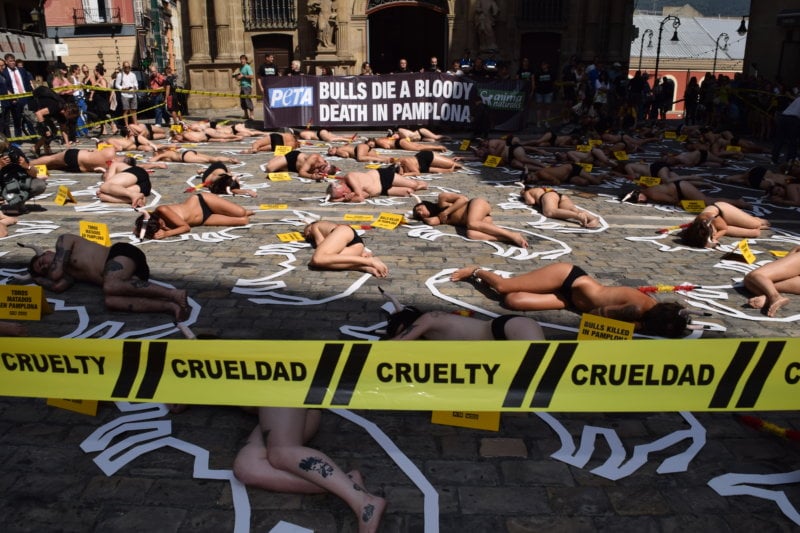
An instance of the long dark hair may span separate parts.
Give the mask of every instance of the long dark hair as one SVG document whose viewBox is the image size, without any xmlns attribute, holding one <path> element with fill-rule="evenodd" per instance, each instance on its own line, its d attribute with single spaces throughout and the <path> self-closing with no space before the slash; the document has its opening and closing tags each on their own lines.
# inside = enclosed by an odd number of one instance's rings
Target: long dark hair
<svg viewBox="0 0 800 533">
<path fill-rule="evenodd" d="M 215 180 L 207 186 L 209 191 L 215 194 L 226 194 L 229 188 L 232 190 L 241 188 L 239 181 L 234 178 L 229 174 L 220 174 L 218 179 Z"/>
<path fill-rule="evenodd" d="M 396 336 L 401 329 L 406 329 L 418 319 L 423 313 L 415 307 L 411 306 L 404 306 L 401 310 L 392 314 L 389 319 L 385 334 L 380 338 L 384 340 L 390 339 Z"/>
<path fill-rule="evenodd" d="M 422 218 L 416 213 L 416 208 L 421 205 L 425 206 L 428 210 L 430 218 L 431 217 L 439 216 L 437 215 L 443 210 L 438 204 L 428 201 L 421 201 L 412 208 L 413 217 L 418 220 Z"/>
<path fill-rule="evenodd" d="M 146 238 L 153 239 L 156 233 L 159 229 L 159 224 L 158 222 L 160 218 L 156 213 L 150 213 L 149 218 L 145 218 L 145 214 L 140 215 L 135 222 L 134 235 L 140 239 Z M 144 233 L 142 236 L 142 230 L 144 227 Z"/>
<path fill-rule="evenodd" d="M 705 248 L 711 237 L 712 233 L 710 225 L 710 221 L 696 217 L 689 226 L 680 232 L 679 236 L 683 243 L 693 247 L 701 248 Z"/>
<path fill-rule="evenodd" d="M 689 323 L 689 318 L 686 316 L 684 307 L 676 302 L 664 302 L 657 304 L 643 314 L 640 321 L 642 332 L 672 338 L 682 337 Z"/>
</svg>

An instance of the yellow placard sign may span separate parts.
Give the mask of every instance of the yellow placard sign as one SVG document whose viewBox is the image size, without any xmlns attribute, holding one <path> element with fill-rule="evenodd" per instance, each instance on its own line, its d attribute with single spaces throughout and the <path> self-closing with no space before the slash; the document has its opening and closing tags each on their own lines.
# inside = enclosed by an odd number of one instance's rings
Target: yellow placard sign
<svg viewBox="0 0 800 533">
<path fill-rule="evenodd" d="M 496 168 L 502 161 L 502 159 L 500 156 L 491 155 L 487 156 L 483 164 L 484 166 Z"/>
<path fill-rule="evenodd" d="M 49 176 L 48 172 L 47 165 L 41 164 L 39 165 L 35 165 L 34 167 L 37 173 L 36 176 L 38 178 L 45 178 Z"/>
<path fill-rule="evenodd" d="M 431 423 L 435 424 L 487 430 L 492 431 L 498 431 L 500 423 L 500 412 L 477 412 L 455 411 L 432 411 Z"/>
<path fill-rule="evenodd" d="M 591 146 L 598 146 L 603 144 L 603 141 L 600 139 L 592 139 L 588 141 L 588 144 Z"/>
<path fill-rule="evenodd" d="M 666 139 L 676 139 L 677 137 L 677 132 L 675 131 L 665 131 L 663 136 L 665 140 Z"/>
<path fill-rule="evenodd" d="M 661 178 L 650 176 L 640 176 L 636 183 L 643 186 L 649 187 L 657 185 L 661 183 Z"/>
<path fill-rule="evenodd" d="M 179 134 L 183 132 L 183 128 L 184 129 L 182 124 L 174 124 L 170 126 L 170 130 Z"/>
<path fill-rule="evenodd" d="M 580 152 L 589 152 L 593 149 L 592 145 L 586 144 L 580 144 L 582 145 L 577 145 L 576 149 Z"/>
<path fill-rule="evenodd" d="M 302 233 L 298 232 L 291 232 L 287 233 L 277 234 L 277 236 L 281 242 L 291 242 L 306 241 Z"/>
<path fill-rule="evenodd" d="M 631 340 L 633 337 L 635 325 L 631 323 L 591 314 L 584 313 L 581 318 L 578 333 L 578 340 Z"/>
<path fill-rule="evenodd" d="M 460 151 L 465 151 L 469 149 L 471 142 L 469 139 L 465 139 L 463 140 L 462 140 L 460 145 L 459 148 Z"/>
<path fill-rule="evenodd" d="M 380 164 L 376 163 L 373 163 L 365 165 L 365 168 L 372 169 L 379 169 L 383 166 Z"/>
<path fill-rule="evenodd" d="M 288 204 L 260 204 L 259 207 L 260 210 L 283 210 L 288 208 Z"/>
<path fill-rule="evenodd" d="M 102 150 L 106 148 L 115 148 L 114 145 L 107 143 L 98 143 L 96 147 L 97 151 Z"/>
<path fill-rule="evenodd" d="M 60 185 L 55 198 L 54 203 L 62 206 L 69 202 L 70 203 L 77 203 L 70 191 L 68 187 L 64 185 Z"/>
<path fill-rule="evenodd" d="M 271 172 L 267 174 L 270 181 L 290 181 L 291 177 L 288 172 Z"/>
<path fill-rule="evenodd" d="M 292 147 L 285 145 L 279 145 L 275 147 L 274 148 L 274 155 L 276 156 L 280 156 L 285 155 L 290 152 L 292 151 Z"/>
<path fill-rule="evenodd" d="M 688 138 L 688 137 L 689 136 L 684 134 L 677 137 L 677 141 L 681 142 L 685 142 Z"/>
<path fill-rule="evenodd" d="M 682 200 L 680 203 L 682 208 L 686 211 L 690 213 L 700 213 L 705 209 L 706 205 L 703 200 Z"/>
<path fill-rule="evenodd" d="M 578 165 L 586 172 L 591 172 L 593 168 L 593 165 L 588 163 L 579 163 Z"/>
<path fill-rule="evenodd" d="M 787 256 L 789 252 L 787 251 L 774 250 L 770 250 L 769 253 L 773 255 L 774 257 L 781 258 Z"/>
<path fill-rule="evenodd" d="M 79 400 L 57 399 L 51 399 L 53 398 L 47 400 L 47 405 L 91 416 L 96 416 L 99 402 L 95 400 Z"/>
<path fill-rule="evenodd" d="M 88 240 L 104 246 L 111 246 L 111 243 L 107 224 L 85 221 L 79 221 L 79 228 L 80 236 Z"/>
<path fill-rule="evenodd" d="M 743 239 L 737 244 L 737 248 L 744 258 L 747 264 L 752 264 L 756 261 L 756 257 L 750 249 L 747 239 Z"/>
<path fill-rule="evenodd" d="M 629 157 L 626 151 L 615 151 L 614 154 L 615 158 L 620 161 L 625 161 L 629 160 Z"/>
<path fill-rule="evenodd" d="M 40 320 L 43 311 L 47 312 L 48 309 L 45 302 L 43 294 L 42 287 L 37 285 L 24 286 L 10 285 L 0 285 L 0 318 L 16 320 Z"/>
<path fill-rule="evenodd" d="M 371 215 L 345 214 L 343 219 L 347 221 L 371 221 L 375 218 Z"/>
<path fill-rule="evenodd" d="M 392 213 L 380 213 L 377 220 L 371 224 L 373 227 L 391 230 L 397 229 L 395 228 L 402 223 L 404 219 L 403 215 L 396 214 Z"/>
<path fill-rule="evenodd" d="M 726 151 L 729 152 L 741 152 L 741 148 L 740 146 L 732 145 L 727 145 L 726 147 Z"/>
</svg>

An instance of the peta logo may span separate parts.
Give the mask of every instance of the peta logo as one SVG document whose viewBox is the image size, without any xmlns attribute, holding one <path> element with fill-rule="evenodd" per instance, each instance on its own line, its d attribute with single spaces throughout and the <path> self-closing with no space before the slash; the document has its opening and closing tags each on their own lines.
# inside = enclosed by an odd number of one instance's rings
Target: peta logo
<svg viewBox="0 0 800 533">
<path fill-rule="evenodd" d="M 309 107 L 313 105 L 313 87 L 286 87 L 284 88 L 270 88 L 268 92 L 269 96 L 269 103 L 270 107 L 275 108 L 302 107 Z"/>
</svg>

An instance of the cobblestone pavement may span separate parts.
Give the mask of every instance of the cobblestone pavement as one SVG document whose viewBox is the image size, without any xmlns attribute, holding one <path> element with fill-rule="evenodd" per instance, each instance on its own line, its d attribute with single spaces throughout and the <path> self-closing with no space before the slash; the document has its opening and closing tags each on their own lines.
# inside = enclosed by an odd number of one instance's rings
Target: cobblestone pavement
<svg viewBox="0 0 800 533">
<path fill-rule="evenodd" d="M 793 297 L 780 314 L 793 320 L 768 320 L 744 306 L 745 295 L 730 285 L 743 274 L 741 262 L 724 262 L 721 252 L 690 250 L 678 246 L 674 236 L 657 235 L 655 230 L 687 222 L 692 217 L 677 209 L 619 203 L 615 198 L 624 184 L 619 180 L 588 189 L 565 188 L 578 205 L 602 216 L 606 224 L 600 231 L 586 231 L 568 223 L 551 226 L 516 201 L 518 173 L 472 165 L 457 174 L 426 177 L 429 196 L 446 189 L 489 199 L 496 223 L 528 233 L 529 252 L 462 239 L 448 226 L 424 239 L 411 235 L 413 227 L 365 230 L 366 245 L 391 268 L 388 280 L 369 279 L 347 298 L 332 298 L 360 280 L 359 272 L 309 272 L 310 248 L 280 249 L 277 234 L 299 230 L 305 212 L 340 222 L 345 214 L 407 213 L 413 200 L 395 199 L 356 205 L 321 204 L 325 185 L 297 179 L 268 182 L 259 168 L 272 154 L 246 155 L 234 171 L 247 174 L 245 184 L 258 190 L 258 198 L 234 197 L 241 205 L 286 204 L 287 210 L 261 210 L 246 228 L 195 228 L 190 234 L 160 242 L 144 242 L 154 279 L 188 290 L 195 307 L 192 330 L 229 339 L 352 339 L 340 330 L 346 325 L 368 329 L 383 319 L 378 284 L 423 309 L 458 310 L 457 301 L 494 313 L 503 308 L 469 284 L 438 283 L 444 270 L 472 263 L 517 274 L 557 260 L 577 263 L 603 282 L 635 286 L 688 283 L 722 288 L 694 297 L 715 309 L 703 338 L 794 337 L 800 310 L 800 297 Z M 798 529 L 798 483 L 771 484 L 763 477 L 751 483 L 770 492 L 763 496 L 721 496 L 707 483 L 728 472 L 763 475 L 791 472 L 798 468 L 798 444 L 743 426 L 729 414 L 503 414 L 498 433 L 431 424 L 427 412 L 366 411 L 357 413 L 375 424 L 417 468 L 439 497 L 437 506 L 394 460 L 364 429 L 334 413 L 324 413 L 322 428 L 312 442 L 346 469 L 357 468 L 365 475 L 367 488 L 389 500 L 381 531 L 423 531 L 426 523 L 438 523 L 441 531 L 790 531 Z M 0 402 L 0 510 L 4 531 L 197 532 L 233 531 L 235 519 L 234 496 L 229 482 L 193 474 L 194 458 L 164 440 L 161 447 L 129 460 L 109 477 L 93 461 L 100 451 L 83 452 L 79 445 L 100 426 L 124 415 L 116 405 L 102 402 L 96 418 L 45 406 L 44 400 L 1 397 Z M 15 245 L 21 241 L 52 247 L 58 233 L 77 232 L 80 219 L 108 223 L 114 243 L 130 239 L 135 214 L 131 210 L 92 203 L 98 176 L 53 172 L 42 209 L 24 216 L 0 244 L 3 279 L 25 266 L 31 254 Z M 145 337 L 153 333 L 179 339 L 168 317 L 105 312 L 97 288 L 80 286 L 49 298 L 65 302 L 56 312 L 29 326 L 33 336 Z M 355 518 L 343 502 L 332 495 L 291 495 L 248 489 L 251 531 L 265 532 L 284 521 L 321 532 L 355 531 Z M 235 408 L 195 406 L 181 415 L 154 415 L 158 422 L 170 421 L 172 437 L 208 450 L 209 469 L 227 469 L 255 423 L 253 416 Z M 718 185 L 720 195 L 749 198 L 775 228 L 749 243 L 762 261 L 770 250 L 787 250 L 800 243 L 798 210 L 762 205 L 752 190 Z M 689 450 L 689 440 L 653 453 L 637 467 L 642 447 L 676 431 L 692 429 L 707 440 L 682 472 L 659 473 L 666 458 Z M 153 204 L 183 200 L 198 165 L 174 164 L 155 172 Z M 543 322 L 549 339 L 573 339 L 580 316 L 560 311 L 529 313 Z M 591 457 L 566 459 L 558 428 L 577 444 L 592 426 L 602 433 Z M 755 413 L 778 426 L 800 429 L 796 413 Z M 52 202 L 57 184 L 67 184 L 79 203 L 57 206 Z M 239 152 L 244 142 L 198 146 L 208 152 Z M 633 156 L 651 159 L 670 144 L 658 143 Z M 729 173 L 767 159 L 764 154 L 714 174 Z M 772 501 L 784 493 L 795 523 Z M 247 284 L 263 289 L 259 297 L 241 293 Z M 337 161 L 345 170 L 362 166 L 351 161 Z M 87 322 L 79 324 L 77 308 L 87 310 Z M 276 277 L 286 286 L 256 281 Z M 291 305 L 291 298 L 305 298 L 304 305 Z M 321 151 L 325 147 L 316 143 L 303 149 Z M 611 454 L 622 450 L 629 461 Z"/>
</svg>

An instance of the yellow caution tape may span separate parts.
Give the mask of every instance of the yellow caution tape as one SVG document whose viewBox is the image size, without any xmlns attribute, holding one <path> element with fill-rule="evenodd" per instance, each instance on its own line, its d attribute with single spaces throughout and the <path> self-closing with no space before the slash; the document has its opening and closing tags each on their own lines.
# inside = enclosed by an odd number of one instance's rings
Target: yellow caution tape
<svg viewBox="0 0 800 533">
<path fill-rule="evenodd" d="M 140 340 L 4 338 L 0 352 L 0 394 L 10 396 L 77 398 L 93 400 L 150 401 L 170 403 L 407 410 L 602 412 L 795 410 L 800 408 L 800 338 L 558 342 L 496 341 L 392 341 L 372 342 L 350 341 Z"/>
</svg>

